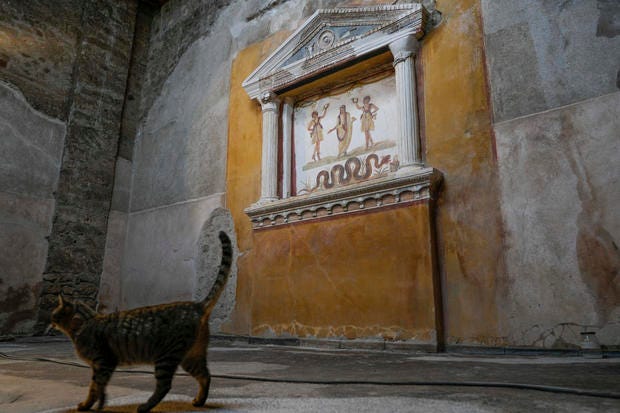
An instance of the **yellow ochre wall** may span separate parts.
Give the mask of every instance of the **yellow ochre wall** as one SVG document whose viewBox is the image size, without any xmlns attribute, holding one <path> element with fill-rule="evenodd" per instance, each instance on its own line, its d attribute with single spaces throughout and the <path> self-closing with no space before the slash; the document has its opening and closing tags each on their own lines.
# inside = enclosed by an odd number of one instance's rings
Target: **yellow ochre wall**
<svg viewBox="0 0 620 413">
<path fill-rule="evenodd" d="M 420 115 L 427 164 L 443 172 L 444 181 L 437 207 L 438 268 L 441 276 L 445 332 L 436 331 L 441 324 L 435 304 L 430 206 L 427 202 L 369 213 L 253 231 L 243 210 L 260 197 L 261 135 L 261 114 L 259 105 L 248 98 L 240 83 L 291 33 L 280 33 L 241 51 L 233 63 L 231 78 L 227 180 L 227 207 L 231 210 L 237 231 L 239 250 L 236 306 L 231 321 L 223 327 L 226 332 L 259 336 L 335 337 L 358 338 L 378 337 L 433 343 L 437 333 L 444 335 L 448 343 L 498 344 L 495 298 L 497 288 L 496 275 L 501 272 L 501 228 L 490 110 L 484 66 L 480 6 L 476 0 L 455 2 L 436 2 L 444 21 L 423 39 L 419 57 Z"/>
<path fill-rule="evenodd" d="M 503 252 L 503 237 L 498 176 L 492 129 L 492 115 L 486 77 L 481 12 L 479 0 L 461 0 L 456 1 L 437 1 L 437 9 L 442 12 L 443 23 L 424 38 L 421 50 L 421 64 L 424 74 L 421 80 L 424 89 L 423 110 L 427 163 L 443 173 L 444 179 L 438 206 L 438 220 L 439 260 L 443 283 L 442 289 L 446 338 L 446 343 L 480 344 L 497 346 L 505 344 L 498 336 L 498 310 L 495 296 L 501 292 L 501 281 L 504 275 Z"/>
</svg>

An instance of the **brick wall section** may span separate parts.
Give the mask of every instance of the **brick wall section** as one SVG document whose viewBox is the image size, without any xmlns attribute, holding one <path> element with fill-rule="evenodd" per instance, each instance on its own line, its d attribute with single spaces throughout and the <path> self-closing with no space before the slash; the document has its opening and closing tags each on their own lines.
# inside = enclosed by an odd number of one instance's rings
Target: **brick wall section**
<svg viewBox="0 0 620 413">
<path fill-rule="evenodd" d="M 121 126 L 121 117 L 127 81 L 127 76 L 132 48 L 137 1 L 97 0 L 75 3 L 81 7 L 81 20 L 72 79 L 64 154 L 56 198 L 57 206 L 49 243 L 48 259 L 43 279 L 39 319 L 41 325 L 47 322 L 49 311 L 56 303 L 56 295 L 61 292 L 95 306 L 103 260 L 107 222 L 113 186 L 115 163 Z"/>
</svg>

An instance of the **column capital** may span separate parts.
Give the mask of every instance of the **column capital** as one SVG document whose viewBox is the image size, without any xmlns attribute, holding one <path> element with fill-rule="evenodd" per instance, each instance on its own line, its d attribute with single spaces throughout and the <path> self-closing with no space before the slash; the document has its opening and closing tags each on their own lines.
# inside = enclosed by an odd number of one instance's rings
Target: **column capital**
<svg viewBox="0 0 620 413">
<path fill-rule="evenodd" d="M 394 66 L 401 62 L 411 57 L 416 55 L 419 49 L 419 42 L 413 33 L 411 33 L 406 35 L 395 40 L 389 44 L 389 48 L 394 58 Z"/>
<path fill-rule="evenodd" d="M 260 93 L 259 100 L 263 111 L 277 111 L 279 102 L 278 96 L 274 93 L 270 91 L 265 91 Z"/>
</svg>

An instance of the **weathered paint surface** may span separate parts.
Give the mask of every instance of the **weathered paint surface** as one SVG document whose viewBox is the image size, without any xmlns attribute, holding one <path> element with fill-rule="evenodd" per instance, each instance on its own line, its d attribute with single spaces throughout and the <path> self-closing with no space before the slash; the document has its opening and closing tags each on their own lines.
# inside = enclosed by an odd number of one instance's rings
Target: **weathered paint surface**
<svg viewBox="0 0 620 413">
<path fill-rule="evenodd" d="M 427 163 L 440 170 L 445 176 L 438 208 L 439 259 L 444 283 L 444 305 L 447 343 L 464 343 L 494 345 L 504 344 L 502 338 L 498 338 L 496 292 L 503 273 L 502 258 L 502 234 L 497 175 L 493 149 L 490 109 L 486 86 L 480 8 L 477 1 L 466 0 L 458 2 L 438 2 L 438 9 L 442 11 L 443 22 L 424 39 L 419 63 L 422 69 L 420 84 L 423 88 L 423 111 L 420 116 L 424 122 Z"/>
<path fill-rule="evenodd" d="M 620 49 L 620 37 L 617 25 L 620 3 L 612 1 L 549 2 L 497 0 L 482 0 L 487 61 L 493 104 L 501 190 L 501 202 L 506 241 L 506 275 L 498 296 L 498 314 L 500 334 L 511 344 L 552 348 L 578 347 L 583 329 L 595 331 L 602 345 L 620 345 L 620 256 L 618 249 L 620 234 L 620 216 L 618 212 L 620 171 L 618 130 L 618 73 L 620 54 L 611 52 Z"/>
<path fill-rule="evenodd" d="M 506 258 L 509 274 L 508 294 L 503 300 L 503 327 L 511 343 L 549 347 L 569 347 L 580 343 L 580 331 L 595 329 L 602 344 L 614 344 L 620 334 L 620 257 L 617 242 L 620 237 L 620 224 L 617 213 L 620 202 L 620 177 L 617 158 L 620 151 L 618 108 L 620 104 L 620 92 L 611 94 L 541 114 L 500 123 L 496 127 L 502 187 L 502 200 L 508 240 Z"/>
<path fill-rule="evenodd" d="M 125 309 L 180 300 L 191 300 L 196 289 L 197 265 L 201 257 L 199 244 L 200 230 L 215 210 L 222 205 L 222 195 L 216 194 L 196 201 L 130 214 L 122 264 L 123 274 L 121 285 L 121 307 Z M 218 266 L 215 259 L 212 266 Z"/>
<path fill-rule="evenodd" d="M 495 117 L 495 121 L 503 121 L 618 91 L 618 75 L 620 71 L 620 29 L 618 22 L 620 14 L 620 2 L 612 0 L 557 1 L 543 2 L 536 0 L 482 0 L 487 59 Z"/>
<path fill-rule="evenodd" d="M 322 222 L 294 225 L 281 229 L 256 232 L 253 238 L 253 249 L 243 262 L 246 271 L 251 269 L 253 289 L 251 334 L 256 335 L 267 334 L 322 337 L 331 336 L 353 338 L 378 336 L 388 339 L 410 339 L 422 342 L 433 342 L 435 338 L 434 300 L 427 203 L 383 212 L 345 217 Z"/>
</svg>

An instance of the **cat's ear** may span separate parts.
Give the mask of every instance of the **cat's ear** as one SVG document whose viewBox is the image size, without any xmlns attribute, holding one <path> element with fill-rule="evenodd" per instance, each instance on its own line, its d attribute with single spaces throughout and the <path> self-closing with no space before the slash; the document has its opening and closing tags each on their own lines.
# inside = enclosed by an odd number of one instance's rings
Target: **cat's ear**
<svg viewBox="0 0 620 413">
<path fill-rule="evenodd" d="M 64 300 L 61 294 L 58 294 L 58 304 L 60 307 L 64 307 L 65 303 L 64 304 Z"/>
</svg>

